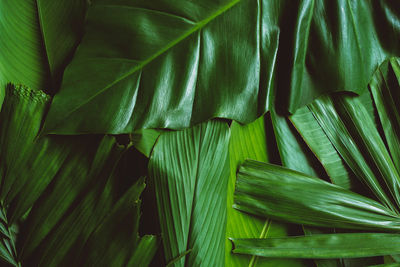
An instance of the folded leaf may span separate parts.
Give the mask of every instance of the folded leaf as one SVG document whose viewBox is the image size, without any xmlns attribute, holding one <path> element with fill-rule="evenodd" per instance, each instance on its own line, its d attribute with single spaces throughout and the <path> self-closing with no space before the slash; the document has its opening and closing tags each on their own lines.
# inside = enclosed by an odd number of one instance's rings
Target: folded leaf
<svg viewBox="0 0 400 267">
<path fill-rule="evenodd" d="M 143 154 L 147 157 L 150 157 L 151 152 L 160 134 L 160 132 L 156 130 L 150 129 L 142 129 L 144 130 L 139 130 L 132 133 L 131 136 L 131 141 L 134 147 Z"/>
<path fill-rule="evenodd" d="M 400 177 L 380 135 L 372 119 L 362 104 L 357 98 L 344 95 L 338 95 L 330 97 L 326 96 L 320 98 L 309 105 L 310 109 L 320 125 L 330 140 L 342 157 L 358 178 L 366 184 L 383 204 L 395 211 L 400 203 Z M 390 194 L 385 193 L 386 187 Z"/>
<path fill-rule="evenodd" d="M 234 246 L 234 253 L 250 254 L 267 257 L 309 258 L 316 258 L 320 259 L 333 258 L 346 258 L 369 257 L 400 253 L 400 249 L 398 245 L 400 241 L 400 234 L 370 233 L 351 233 L 349 234 L 329 234 L 280 238 L 250 239 L 232 239 Z"/>
<path fill-rule="evenodd" d="M 165 132 L 161 134 L 153 151 L 149 165 L 149 172 L 155 184 L 159 218 L 162 232 L 166 263 L 174 260 L 187 251 L 191 250 L 187 255 L 174 262 L 172 266 L 223 266 L 224 264 L 226 218 L 227 188 L 229 173 L 228 148 L 229 136 L 229 129 L 226 123 L 221 121 L 210 121 L 182 131 L 172 132 Z"/>
<path fill-rule="evenodd" d="M 248 160 L 241 167 L 238 174 L 235 195 L 235 203 L 234 207 L 242 211 L 261 216 L 289 222 L 313 226 L 385 231 L 398 231 L 400 226 L 400 218 L 392 211 L 381 204 L 375 201 L 319 179 L 288 169 L 279 166 Z"/>
</svg>

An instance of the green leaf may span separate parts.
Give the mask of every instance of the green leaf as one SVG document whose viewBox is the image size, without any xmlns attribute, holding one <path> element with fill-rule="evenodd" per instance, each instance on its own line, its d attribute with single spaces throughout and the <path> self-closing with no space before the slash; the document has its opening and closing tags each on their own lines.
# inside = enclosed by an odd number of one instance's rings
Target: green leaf
<svg viewBox="0 0 400 267">
<path fill-rule="evenodd" d="M 44 47 L 49 69 L 51 74 L 53 85 L 50 92 L 54 92 L 58 87 L 61 81 L 62 75 L 66 66 L 69 62 L 82 36 L 83 32 L 84 19 L 86 14 L 88 0 L 61 0 L 56 1 L 48 0 L 37 0 L 37 15 L 39 18 Z"/>
<path fill-rule="evenodd" d="M 399 59 L 393 57 L 391 60 L 383 63 L 376 72 L 371 81 L 370 87 L 380 120 L 386 139 L 391 156 L 398 172 L 400 172 L 400 117 L 398 109 L 400 98 L 399 92 L 400 86 L 399 87 L 400 72 Z"/>
<path fill-rule="evenodd" d="M 137 183 L 132 186 L 118 201 L 114 206 L 111 211 L 103 221 L 92 234 L 80 254 L 76 261 L 78 266 L 148 266 L 155 253 L 158 243 L 156 237 L 152 236 L 146 236 L 139 238 L 138 233 L 140 214 L 140 203 L 139 196 L 144 187 L 143 179 L 140 179 Z M 129 265 L 128 260 L 131 262 Z"/>
<path fill-rule="evenodd" d="M 5 101 L 0 114 L 0 177 L 1 181 L 0 192 L 1 211 L 0 216 L 0 257 L 16 266 L 28 264 L 38 266 L 79 266 L 89 255 L 96 260 L 100 257 L 92 255 L 102 250 L 102 262 L 97 266 L 126 266 L 140 240 L 137 234 L 139 215 L 138 197 L 144 188 L 143 178 L 131 187 L 132 182 L 122 179 L 127 173 L 120 173 L 120 159 L 127 148 L 117 145 L 115 138 L 110 136 L 37 136 L 50 100 L 49 96 L 40 91 L 36 91 L 23 86 L 15 86 L 10 84 L 7 88 Z M 149 263 L 156 250 L 155 241 L 143 242 L 141 251 L 148 249 L 144 255 L 143 263 Z M 132 227 L 125 222 L 131 217 L 137 226 Z M 121 191 L 121 183 L 131 190 Z M 84 248 L 90 252 L 83 253 Z"/>
<path fill-rule="evenodd" d="M 147 235 L 146 235 L 141 238 L 139 243 L 135 249 L 135 250 L 132 256 L 126 266 L 148 266 L 150 263 L 155 253 L 159 243 L 157 238 L 155 236 Z"/>
<path fill-rule="evenodd" d="M 387 150 L 383 141 L 378 132 L 372 119 L 362 104 L 357 98 L 344 95 L 338 95 L 333 98 L 327 97 L 322 97 L 314 102 L 309 106 L 314 115 L 334 146 L 344 160 L 360 180 L 366 184 L 383 204 L 395 211 L 397 209 L 394 203 L 398 204 L 400 199 L 399 190 L 400 177 Z M 387 196 L 384 187 L 387 187 L 391 195 Z"/>
<path fill-rule="evenodd" d="M 25 1 L 1 1 L 0 6 L 0 18 L 1 16 L 0 29 L 1 34 L 0 41 L 0 74 L 0 102 L 1 104 L 5 95 L 4 89 L 7 83 L 12 82 L 18 84 L 24 84 L 37 90 L 42 89 L 48 89 L 49 81 L 49 71 L 41 34 L 37 9 L 36 1 L 23 0 Z"/>
<path fill-rule="evenodd" d="M 36 90 L 41 89 L 45 91 L 54 93 L 57 88 L 55 88 L 60 81 L 63 70 L 70 59 L 80 39 L 82 30 L 83 20 L 86 8 L 86 0 L 64 0 L 58 1 L 44 0 L 30 1 L 32 0 L 12 1 L 7 1 L 0 2 L 0 31 L 2 35 L 0 39 L 0 78 L 0 103 L 2 103 L 4 96 L 4 88 L 7 83 L 12 82 L 16 84 L 23 84 Z"/>
<path fill-rule="evenodd" d="M 288 168 L 314 176 L 318 175 L 318 167 L 319 162 L 315 160 L 310 152 L 307 147 L 301 139 L 301 138 L 292 126 L 287 118 L 283 116 L 278 114 L 273 108 L 271 111 L 271 120 L 282 165 Z"/>
<path fill-rule="evenodd" d="M 297 109 L 296 113 L 289 117 L 290 120 L 296 128 L 296 129 L 323 166 L 332 182 L 333 183 L 347 189 L 350 189 L 354 179 L 351 170 L 347 167 L 319 124 L 307 106 Z"/>
<path fill-rule="evenodd" d="M 94 201 L 103 188 L 103 185 L 114 170 L 115 165 L 121 156 L 123 149 L 116 147 L 114 138 L 110 137 L 105 137 L 99 145 L 97 151 L 94 148 L 91 152 L 87 147 L 82 151 L 77 151 L 69 157 L 67 159 L 54 176 L 54 180 L 52 184 L 33 207 L 27 220 L 29 226 L 24 234 L 24 243 L 23 252 L 26 256 L 32 253 L 52 230 L 57 227 L 57 223 L 66 222 L 64 217 L 74 212 L 71 208 L 83 196 L 80 196 L 85 189 L 97 180 L 96 188 L 87 192 L 86 197 L 94 200 L 87 200 L 88 205 L 97 205 Z M 89 207 L 82 206 L 81 209 L 86 209 L 90 210 Z M 61 257 L 62 253 L 59 250 L 57 257 Z M 63 244 L 65 251 L 68 245 Z M 90 216 L 90 211 L 85 216 Z M 72 235 L 69 240 L 73 240 Z"/>
<path fill-rule="evenodd" d="M 273 28 L 265 28 L 262 23 L 261 10 L 261 1 L 226 0 L 201 2 L 189 2 L 181 0 L 167 2 L 163 1 L 119 1 L 104 0 L 94 2 L 88 12 L 86 34 L 72 62 L 68 67 L 65 73 L 61 91 L 55 98 L 45 127 L 47 132 L 56 133 L 127 133 L 140 128 L 168 128 L 179 129 L 215 117 L 232 117 L 237 120 L 249 122 L 258 116 L 258 105 L 250 105 L 258 91 L 260 81 L 259 68 L 261 59 L 264 67 L 273 63 L 277 47 L 277 30 Z M 265 58 L 260 58 L 260 41 L 268 37 L 269 50 L 261 50 Z M 94 106 L 102 106 L 101 110 L 94 110 Z M 243 114 L 242 109 L 246 109 L 248 114 Z M 97 72 L 106 74 L 98 77 Z M 261 29 L 266 34 L 261 36 Z"/>
<path fill-rule="evenodd" d="M 329 258 L 346 258 L 369 257 L 400 253 L 400 249 L 398 245 L 400 238 L 400 234 L 370 233 L 350 233 L 348 234 L 328 234 L 305 236 L 300 236 L 281 238 L 251 239 L 232 239 L 235 248 L 232 252 L 269 257 L 308 258 L 326 259 Z"/>
<path fill-rule="evenodd" d="M 131 136 L 131 141 L 133 146 L 139 151 L 147 157 L 150 157 L 153 148 L 157 140 L 160 135 L 160 132 L 156 130 L 150 129 L 144 129 L 142 130 L 138 130 L 132 133 Z"/>
<path fill-rule="evenodd" d="M 162 133 L 153 151 L 149 165 L 149 172 L 155 184 L 158 210 L 162 233 L 166 262 L 173 260 L 186 251 L 191 250 L 189 254 L 174 263 L 173 266 L 196 266 L 200 265 L 211 266 L 223 266 L 224 262 L 226 218 L 227 188 L 229 173 L 228 148 L 229 136 L 229 128 L 225 122 L 217 121 L 210 121 L 182 131 Z"/>
<path fill-rule="evenodd" d="M 235 195 L 235 208 L 259 216 L 295 223 L 313 226 L 385 231 L 398 231 L 400 226 L 400 220 L 395 213 L 376 201 L 316 178 L 288 169 L 275 165 L 248 160 L 240 168 L 237 179 Z"/>
<path fill-rule="evenodd" d="M 289 259 L 262 259 L 252 258 L 248 256 L 240 255 L 235 255 L 231 253 L 231 242 L 229 242 L 228 237 L 233 237 L 238 238 L 243 237 L 281 237 L 287 235 L 287 226 L 270 220 L 263 219 L 240 212 L 232 208 L 234 201 L 233 196 L 235 188 L 236 174 L 238 166 L 244 162 L 244 160 L 249 158 L 261 161 L 268 162 L 268 152 L 266 131 L 264 119 L 264 116 L 247 125 L 241 125 L 234 121 L 230 127 L 231 133 L 229 148 L 230 166 L 230 176 L 228 185 L 227 222 L 225 252 L 225 266 L 301 266 L 301 262 L 297 262 Z"/>
<path fill-rule="evenodd" d="M 180 129 L 216 117 L 230 118 L 243 123 L 249 123 L 268 110 L 274 99 L 274 87 L 280 88 L 276 93 L 279 103 L 292 112 L 324 93 L 347 90 L 358 92 L 364 91 L 372 74 L 381 62 L 387 57 L 400 54 L 397 5 L 383 1 L 376 3 L 371 1 L 353 2 L 341 0 L 331 2 L 307 0 L 294 4 L 290 1 L 245 0 L 189 1 L 184 0 L 164 1 L 97 0 L 90 8 L 87 18 L 86 34 L 65 74 L 60 93 L 54 100 L 46 124 L 46 132 L 67 134 L 90 133 L 128 133 L 141 128 L 165 128 Z"/>
</svg>

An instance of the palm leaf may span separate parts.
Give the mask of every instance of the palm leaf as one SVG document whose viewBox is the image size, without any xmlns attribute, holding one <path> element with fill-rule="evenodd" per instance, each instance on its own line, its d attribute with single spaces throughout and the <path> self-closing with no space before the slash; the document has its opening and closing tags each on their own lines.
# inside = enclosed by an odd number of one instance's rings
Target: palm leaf
<svg viewBox="0 0 400 267">
<path fill-rule="evenodd" d="M 334 147 L 317 121 L 308 107 L 302 107 L 296 111 L 296 113 L 290 116 L 290 120 L 296 128 L 296 129 L 301 135 L 301 136 L 318 159 L 326 171 L 331 181 L 335 184 L 347 189 L 350 189 L 354 183 L 355 178 Z"/>
<path fill-rule="evenodd" d="M 351 233 L 347 234 L 329 234 L 306 236 L 301 236 L 282 238 L 250 239 L 232 239 L 235 247 L 233 253 L 239 253 L 255 255 L 267 257 L 312 258 L 316 259 L 339 258 L 345 258 L 368 257 L 399 253 L 400 251 L 398 244 L 400 238 L 400 234 L 374 233 Z"/>
<path fill-rule="evenodd" d="M 348 96 L 340 95 L 333 99 L 327 97 L 323 97 L 310 104 L 310 108 L 314 115 L 336 149 L 356 175 L 361 180 L 369 187 L 379 200 L 393 210 L 397 210 L 394 203 L 398 204 L 399 196 L 398 190 L 399 184 L 399 175 L 373 121 L 362 104 L 357 99 Z M 386 186 L 379 181 L 385 182 L 392 196 L 387 195 L 385 190 Z"/>
<path fill-rule="evenodd" d="M 15 266 L 22 264 L 30 266 L 40 265 L 49 266 L 70 266 L 75 259 L 80 264 L 97 251 L 104 250 L 104 243 L 91 241 L 98 239 L 104 240 L 110 237 L 110 231 L 120 228 L 122 237 L 137 235 L 137 228 L 128 226 L 122 232 L 124 221 L 105 218 L 108 213 L 120 215 L 124 218 L 132 217 L 137 225 L 139 216 L 138 198 L 144 187 L 143 179 L 135 184 L 123 195 L 119 192 L 118 185 L 122 180 L 121 175 L 116 172 L 121 157 L 126 149 L 116 144 L 115 139 L 109 136 L 82 136 L 78 137 L 48 136 L 39 137 L 38 132 L 48 105 L 50 97 L 42 92 L 33 90 L 26 87 L 9 85 L 5 101 L 0 114 L 0 176 L 1 180 L 0 195 L 2 213 L 0 231 L 1 231 L 0 256 L 8 262 Z M 104 267 L 110 262 L 115 266 L 126 266 L 141 240 L 117 238 L 109 241 L 121 253 L 117 256 L 103 253 Z M 156 250 L 156 239 L 150 238 L 152 242 L 146 241 L 141 245 L 140 251 L 149 250 L 144 254 L 148 258 L 142 262 L 147 264 Z M 90 253 L 82 254 L 81 250 L 89 248 Z"/>
<path fill-rule="evenodd" d="M 229 171 L 228 151 L 229 129 L 225 122 L 217 121 L 211 121 L 182 131 L 162 133 L 155 146 L 149 164 L 149 171 L 155 185 L 159 217 L 162 231 L 165 255 L 167 262 L 173 261 L 172 266 L 183 266 L 187 265 L 194 266 L 202 265 L 211 266 L 223 266 L 224 262 L 226 218 L 227 186 Z"/>
<path fill-rule="evenodd" d="M 275 165 L 247 160 L 241 167 L 238 174 L 235 193 L 235 208 L 258 216 L 267 217 L 289 222 L 313 226 L 385 231 L 398 231 L 400 226 L 400 220 L 395 213 L 378 202 L 340 187 L 295 171 Z"/>
<path fill-rule="evenodd" d="M 400 99 L 399 96 L 399 83 L 400 75 L 399 58 L 392 58 L 391 60 L 383 63 L 376 72 L 371 81 L 370 87 L 379 117 L 385 136 L 391 156 L 398 172 L 400 172 L 400 118 L 398 108 Z"/>
</svg>

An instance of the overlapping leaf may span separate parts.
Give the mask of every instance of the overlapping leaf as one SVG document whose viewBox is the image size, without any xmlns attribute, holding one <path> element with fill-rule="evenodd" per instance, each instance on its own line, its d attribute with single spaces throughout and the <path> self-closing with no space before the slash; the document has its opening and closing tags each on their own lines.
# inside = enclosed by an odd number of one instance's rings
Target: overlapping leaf
<svg viewBox="0 0 400 267">
<path fill-rule="evenodd" d="M 229 134 L 229 129 L 226 123 L 221 121 L 210 121 L 182 131 L 162 133 L 158 140 L 151 157 L 149 165 L 149 172 L 155 184 L 159 218 L 163 237 L 164 249 L 167 262 L 174 266 L 224 266 L 227 190 L 227 186 L 229 174 L 228 148 Z"/>
<path fill-rule="evenodd" d="M 357 98 L 341 95 L 333 99 L 326 97 L 321 98 L 309 105 L 314 115 L 334 146 L 359 179 L 363 181 L 372 191 L 383 204 L 396 211 L 400 200 L 399 192 L 400 177 L 380 135 L 372 119 L 368 114 L 365 108 Z M 385 190 L 389 190 L 390 194 L 387 194 Z"/>
<path fill-rule="evenodd" d="M 72 62 L 66 70 L 60 94 L 55 98 L 46 126 L 46 132 L 70 134 L 99 132 L 118 133 L 130 132 L 138 128 L 168 128 L 179 129 L 215 117 L 224 117 L 247 123 L 268 110 L 274 98 L 274 83 L 280 88 L 276 93 L 280 103 L 293 111 L 323 93 L 342 90 L 364 91 L 375 68 L 388 56 L 399 53 L 399 32 L 396 26 L 399 20 L 397 5 L 387 1 L 377 3 L 372 1 L 352 2 L 341 0 L 327 2 L 323 1 L 305 0 L 294 4 L 290 1 L 243 0 L 195 1 L 188 2 L 183 0 L 165 1 L 98 0 L 94 2 L 88 13 L 86 34 Z M 385 28 L 385 34 L 381 33 L 380 28 Z M 361 55 L 370 55 L 367 59 Z"/>
<path fill-rule="evenodd" d="M 266 127 L 264 122 L 265 118 L 262 117 L 247 125 L 243 125 L 233 122 L 230 128 L 231 133 L 229 149 L 230 165 L 230 176 L 228 186 L 227 218 L 225 266 L 302 266 L 302 262 L 286 259 L 265 259 L 234 254 L 231 253 L 231 242 L 227 239 L 230 237 L 240 238 L 241 237 L 256 237 L 260 238 L 267 237 L 282 237 L 287 235 L 287 225 L 268 220 L 242 213 L 232 208 L 234 202 L 233 195 L 235 188 L 236 174 L 238 166 L 245 160 L 249 158 L 265 162 L 268 162 L 268 152 Z"/>
<path fill-rule="evenodd" d="M 312 258 L 319 258 L 323 259 L 332 258 L 345 258 L 368 257 L 400 253 L 399 245 L 400 234 L 374 233 L 351 233 L 349 234 L 328 234 L 322 235 L 300 236 L 284 238 L 250 239 L 233 239 L 235 246 L 234 252 L 239 253 L 257 255 L 267 257 Z"/>
<path fill-rule="evenodd" d="M 0 195 L 2 213 L 0 229 L 1 233 L 0 254 L 2 258 L 15 266 L 19 266 L 20 262 L 29 266 L 43 265 L 48 266 L 71 266 L 75 260 L 79 266 L 88 258 L 90 263 L 95 251 L 100 251 L 108 243 L 113 244 L 115 250 L 120 251 L 118 256 L 102 253 L 103 261 L 96 266 L 126 266 L 137 247 L 142 251 L 146 250 L 147 260 L 141 259 L 144 264 L 148 264 L 156 249 L 156 238 L 146 237 L 143 244 L 137 235 L 137 227 L 139 216 L 138 198 L 144 187 L 143 179 L 134 184 L 129 185 L 130 189 L 122 197 L 117 184 L 122 182 L 120 174 L 115 173 L 116 166 L 125 149 L 117 145 L 114 138 L 109 136 L 81 136 L 77 137 L 49 136 L 38 137 L 38 132 L 50 100 L 49 96 L 40 91 L 32 90 L 26 87 L 9 85 L 5 101 L 0 114 L 0 176 L 1 180 Z M 127 223 L 124 231 L 125 220 L 116 220 L 110 217 L 105 218 L 109 212 L 127 219 L 131 218 L 133 223 Z M 122 237 L 133 237 L 128 240 L 114 237 L 114 229 L 119 229 Z M 110 239 L 110 231 L 112 238 L 107 242 L 93 242 L 99 239 Z M 16 223 L 21 226 L 20 231 L 16 232 Z M 84 248 L 89 249 L 87 254 L 80 251 Z M 29 212 L 28 218 L 24 219 Z"/>
<path fill-rule="evenodd" d="M 400 220 L 395 213 L 378 202 L 324 181 L 295 171 L 278 166 L 249 160 L 242 165 L 238 174 L 235 195 L 235 208 L 261 216 L 273 218 L 295 223 L 299 223 L 313 226 L 385 231 L 398 231 L 400 226 Z"/>
<path fill-rule="evenodd" d="M 2 34 L 0 38 L 0 103 L 3 102 L 5 85 L 10 82 L 22 84 L 26 85 L 36 90 L 43 89 L 47 92 L 54 93 L 61 79 L 61 76 L 66 65 L 69 61 L 81 37 L 81 33 L 83 29 L 83 21 L 86 10 L 86 0 L 69 0 L 57 1 L 41 0 L 33 1 L 29 0 L 15 1 L 6 0 L 0 2 L 0 31 Z"/>
<path fill-rule="evenodd" d="M 393 232 L 395 235 L 371 233 L 331 234 L 275 239 L 236 239 L 239 246 L 237 252 L 268 257 L 341 258 L 368 257 L 398 253 L 395 246 L 391 246 L 399 231 L 398 199 L 399 177 L 397 162 L 399 115 L 396 105 L 398 101 L 399 76 L 398 59 L 392 58 L 381 65 L 376 72 L 370 84 L 373 102 L 368 94 L 358 97 L 341 94 L 321 97 L 292 116 L 291 120 L 304 139 L 325 167 L 332 181 L 342 183 L 348 188 L 352 179 L 349 171 L 338 156 L 339 155 L 359 179 L 369 187 L 381 203 L 352 192 L 343 188 L 291 170 L 276 166 L 250 161 L 244 163 L 239 172 L 235 194 L 235 205 L 238 209 L 254 214 L 314 226 Z M 342 170 L 339 176 L 335 169 Z M 375 112 L 380 116 L 375 118 Z"/>
</svg>

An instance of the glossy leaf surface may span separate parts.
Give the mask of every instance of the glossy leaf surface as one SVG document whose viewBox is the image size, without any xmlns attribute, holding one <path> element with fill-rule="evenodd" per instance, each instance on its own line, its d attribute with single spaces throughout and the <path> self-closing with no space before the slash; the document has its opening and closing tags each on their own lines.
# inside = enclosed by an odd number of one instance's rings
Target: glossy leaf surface
<svg viewBox="0 0 400 267">
<path fill-rule="evenodd" d="M 372 119 L 362 104 L 357 98 L 344 95 L 339 95 L 332 98 L 328 97 L 323 97 L 310 104 L 310 108 L 332 143 L 343 158 L 359 179 L 365 183 L 382 203 L 393 210 L 397 210 L 399 199 L 400 177 L 380 135 Z M 387 187 L 389 194 L 385 191 Z"/>
<path fill-rule="evenodd" d="M 255 215 L 272 218 L 289 222 L 313 226 L 386 231 L 398 231 L 400 226 L 400 218 L 393 212 L 378 202 L 316 178 L 279 166 L 247 160 L 240 168 L 238 175 L 235 193 L 235 208 Z"/>
<path fill-rule="evenodd" d="M 333 183 L 347 189 L 350 189 L 353 177 L 351 172 L 345 164 L 319 124 L 308 107 L 303 107 L 296 111 L 296 113 L 289 117 L 294 125 L 311 150 L 322 164 L 332 182 Z"/>
<path fill-rule="evenodd" d="M 229 129 L 226 123 L 221 121 L 210 121 L 182 131 L 166 132 L 161 134 L 153 151 L 149 164 L 149 171 L 155 186 L 160 223 L 163 236 L 164 249 L 167 262 L 173 262 L 172 266 L 197 266 L 201 265 L 214 266 L 224 266 L 227 188 L 229 173 L 228 148 L 229 142 Z"/>
<path fill-rule="evenodd" d="M 305 0 L 294 4 L 290 1 L 244 0 L 194 1 L 187 2 L 183 0 L 163 1 L 97 0 L 88 10 L 86 34 L 64 76 L 61 90 L 54 100 L 46 124 L 46 132 L 67 134 L 88 133 L 127 133 L 140 128 L 165 128 L 180 129 L 216 117 L 230 118 L 243 123 L 251 122 L 270 108 L 276 94 L 278 102 L 292 112 L 324 93 L 347 90 L 358 92 L 365 90 L 370 77 L 378 66 L 386 57 L 399 54 L 398 4 L 390 1 L 325 1 Z"/>
<path fill-rule="evenodd" d="M 232 237 L 236 238 L 247 237 L 261 238 L 268 237 L 282 237 L 287 235 L 287 225 L 270 220 L 261 218 L 237 211 L 232 206 L 234 202 L 233 196 L 235 188 L 236 175 L 238 167 L 246 160 L 250 158 L 264 162 L 268 162 L 268 157 L 267 134 L 265 122 L 265 118 L 262 117 L 247 125 L 241 125 L 234 121 L 230 126 L 231 134 L 229 147 L 230 169 L 230 176 L 228 185 L 227 200 L 227 220 L 225 256 L 225 266 L 303 266 L 301 261 L 297 261 L 286 259 L 266 259 L 235 254 L 231 254 L 232 246 L 228 238 Z"/>
</svg>

